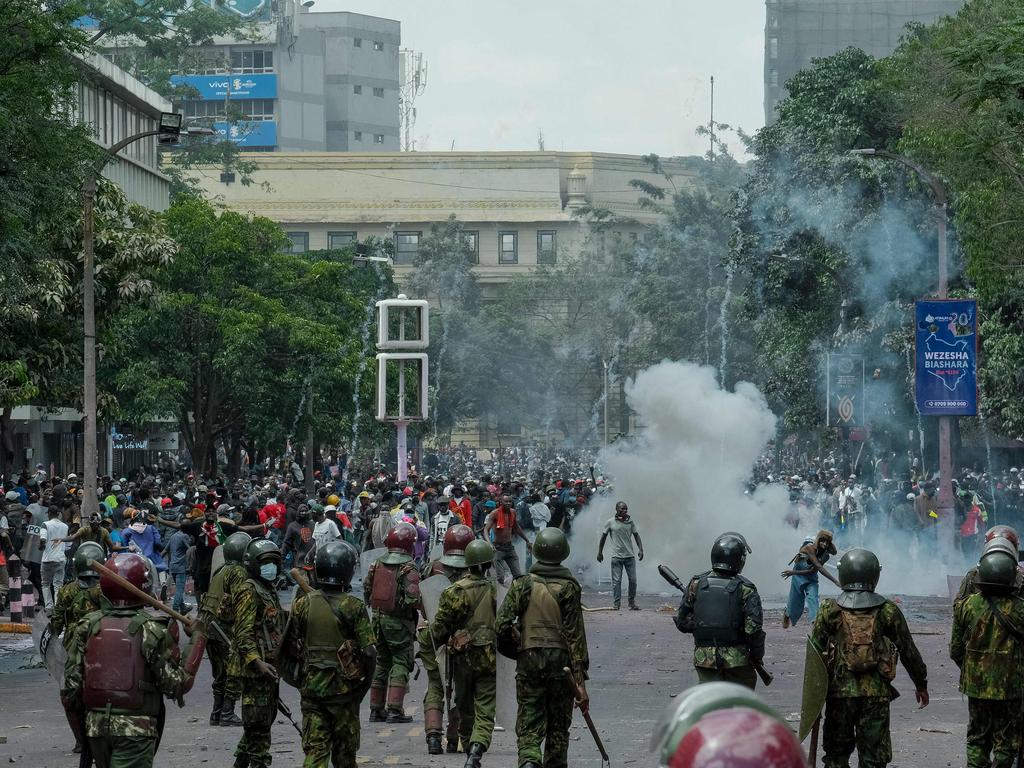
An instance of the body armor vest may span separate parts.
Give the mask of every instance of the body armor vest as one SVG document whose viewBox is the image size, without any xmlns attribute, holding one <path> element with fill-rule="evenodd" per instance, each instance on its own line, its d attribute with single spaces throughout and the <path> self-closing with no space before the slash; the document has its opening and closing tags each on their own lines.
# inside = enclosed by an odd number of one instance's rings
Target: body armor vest
<svg viewBox="0 0 1024 768">
<path fill-rule="evenodd" d="M 496 636 L 495 630 L 496 614 L 490 598 L 490 584 L 485 581 L 460 581 L 456 583 L 459 588 L 466 592 L 471 604 L 475 606 L 473 611 L 465 627 L 471 636 L 473 646 L 488 646 L 494 644 Z"/>
<path fill-rule="evenodd" d="M 521 649 L 526 650 L 534 648 L 555 648 L 568 649 L 562 631 L 562 615 L 560 607 L 555 596 L 556 592 L 565 582 L 560 579 L 543 579 L 531 573 L 532 587 L 528 605 L 522 620 Z"/>
<path fill-rule="evenodd" d="M 203 610 L 209 613 L 212 617 L 220 619 L 225 618 L 221 615 L 224 604 L 224 582 L 230 565 L 226 565 L 220 568 L 210 581 L 209 589 L 204 596 L 203 603 Z"/>
<path fill-rule="evenodd" d="M 695 627 L 693 633 L 696 644 L 702 646 L 734 646 L 745 645 L 746 639 L 743 630 L 743 610 L 741 590 L 744 580 L 738 576 L 727 578 L 712 574 L 704 574 L 699 580 L 693 610 L 693 619 Z"/>
<path fill-rule="evenodd" d="M 260 611 L 257 620 L 256 643 L 262 660 L 268 662 L 275 658 L 281 643 L 282 631 L 282 613 L 275 593 L 259 579 L 249 578 L 248 583 L 255 585 L 255 591 L 260 601 Z"/>
<path fill-rule="evenodd" d="M 341 620 L 331 603 L 321 592 L 312 592 L 308 598 L 309 612 L 306 625 L 305 641 L 306 663 L 311 667 L 339 669 L 338 650 L 349 638 Z"/>
<path fill-rule="evenodd" d="M 101 617 L 90 626 L 90 634 L 85 650 L 83 705 L 90 710 L 105 710 L 113 714 L 158 717 L 161 707 L 161 696 L 143 654 L 142 643 L 143 639 L 142 624 L 153 618 L 141 612 L 131 616 L 118 615 Z"/>
<path fill-rule="evenodd" d="M 394 613 L 397 605 L 398 590 L 397 567 L 388 566 L 376 562 L 371 568 L 372 578 L 372 589 L 370 597 L 370 607 L 375 611 L 388 614 Z"/>
</svg>

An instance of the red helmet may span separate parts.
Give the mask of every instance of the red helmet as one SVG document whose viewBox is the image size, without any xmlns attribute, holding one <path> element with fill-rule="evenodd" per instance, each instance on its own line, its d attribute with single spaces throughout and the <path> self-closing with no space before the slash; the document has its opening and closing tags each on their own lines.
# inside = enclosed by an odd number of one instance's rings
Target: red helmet
<svg viewBox="0 0 1024 768">
<path fill-rule="evenodd" d="M 144 557 L 133 553 L 119 553 L 113 555 L 105 564 L 106 568 L 114 572 L 145 593 L 150 593 L 151 585 L 151 574 L 148 562 Z M 100 580 L 100 589 L 103 595 L 116 606 L 128 607 L 142 605 L 142 601 L 135 595 L 116 582 L 107 573 L 101 573 Z"/>
<path fill-rule="evenodd" d="M 461 524 L 456 524 L 447 529 L 443 543 L 443 555 L 439 561 L 444 565 L 456 568 L 465 568 L 465 550 L 469 543 L 475 540 L 475 535 L 471 527 Z"/>
<path fill-rule="evenodd" d="M 1015 549 L 1020 549 L 1019 537 L 1015 529 L 1007 525 L 996 525 L 988 529 L 985 535 L 986 542 L 991 541 L 995 538 L 1004 538 L 1012 542 Z"/>
<path fill-rule="evenodd" d="M 706 714 L 685 733 L 668 762 L 668 768 L 806 768 L 806 763 L 801 746 L 787 726 L 777 718 L 758 710 L 742 707 L 714 710 Z"/>
<path fill-rule="evenodd" d="M 385 547 L 392 553 L 406 554 L 411 556 L 414 555 L 417 533 L 416 529 L 412 524 L 404 522 L 400 522 L 388 533 L 385 539 Z"/>
</svg>

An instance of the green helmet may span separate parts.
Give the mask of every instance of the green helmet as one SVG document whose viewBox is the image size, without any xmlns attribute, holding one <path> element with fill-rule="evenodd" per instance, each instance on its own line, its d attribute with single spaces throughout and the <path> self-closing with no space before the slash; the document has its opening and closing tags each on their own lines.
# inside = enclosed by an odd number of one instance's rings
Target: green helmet
<svg viewBox="0 0 1024 768">
<path fill-rule="evenodd" d="M 568 541 L 564 533 L 558 528 L 549 527 L 539 531 L 533 544 L 533 558 L 541 563 L 555 565 L 561 564 L 569 555 L 570 549 Z"/>
<path fill-rule="evenodd" d="M 280 565 L 281 557 L 280 551 L 276 543 L 268 539 L 254 539 L 247 545 L 242 560 L 242 564 L 252 577 L 258 577 L 262 560 L 275 559 Z"/>
<path fill-rule="evenodd" d="M 90 560 L 102 561 L 105 560 L 105 552 L 102 546 L 96 542 L 86 541 L 77 548 L 74 556 L 73 563 L 76 578 L 82 581 L 92 582 L 99 579 L 99 574 L 87 566 Z"/>
<path fill-rule="evenodd" d="M 252 540 L 250 535 L 241 531 L 237 531 L 229 536 L 223 544 L 223 553 L 225 562 L 241 564 L 247 547 Z"/>
<path fill-rule="evenodd" d="M 857 609 L 874 607 L 885 602 L 884 596 L 874 594 L 880 575 L 881 567 L 876 555 L 867 549 L 855 548 L 846 552 L 839 561 L 838 568 L 839 581 L 843 592 L 837 600 L 837 604 L 844 608 Z"/>
<path fill-rule="evenodd" d="M 492 546 L 489 542 L 483 540 L 477 539 L 468 544 L 465 551 L 465 562 L 467 567 L 480 566 L 492 564 L 494 556 L 494 550 Z"/>
<path fill-rule="evenodd" d="M 1008 538 L 994 538 L 986 543 L 983 550 L 982 558 L 990 554 L 997 553 L 1005 555 L 1016 563 L 1018 556 L 1018 550 Z"/>
<path fill-rule="evenodd" d="M 349 587 L 358 555 L 354 547 L 344 541 L 333 541 L 317 549 L 315 559 L 315 572 L 317 583 L 321 585 L 343 587 Z"/>
<path fill-rule="evenodd" d="M 981 559 L 978 568 L 978 586 L 983 593 L 990 594 L 1006 594 L 1010 592 L 1017 576 L 1017 562 L 1015 557 L 1009 557 L 1003 552 L 998 550 L 986 553 Z"/>
</svg>

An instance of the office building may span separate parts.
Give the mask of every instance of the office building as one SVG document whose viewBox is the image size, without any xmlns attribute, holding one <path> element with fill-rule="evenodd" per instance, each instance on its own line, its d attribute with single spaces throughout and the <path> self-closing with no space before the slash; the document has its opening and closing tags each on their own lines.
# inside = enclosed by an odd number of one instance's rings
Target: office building
<svg viewBox="0 0 1024 768">
<path fill-rule="evenodd" d="M 764 68 L 764 107 L 766 125 L 774 121 L 776 106 L 786 96 L 785 83 L 796 73 L 811 65 L 812 59 L 832 55 L 849 47 L 858 47 L 874 57 L 885 57 L 895 49 L 910 23 L 929 24 L 946 15 L 953 15 L 964 5 L 964 0 L 766 0 L 766 14 Z"/>
</svg>

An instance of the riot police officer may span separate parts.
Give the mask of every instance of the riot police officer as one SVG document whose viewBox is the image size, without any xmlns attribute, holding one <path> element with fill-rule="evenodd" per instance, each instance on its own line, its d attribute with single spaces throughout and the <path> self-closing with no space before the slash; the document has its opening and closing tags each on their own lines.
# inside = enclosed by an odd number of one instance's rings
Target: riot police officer
<svg viewBox="0 0 1024 768">
<path fill-rule="evenodd" d="M 699 682 L 723 681 L 741 684 L 753 690 L 757 681 L 755 666 L 762 665 L 765 648 L 765 634 L 762 628 L 763 618 L 761 602 L 756 586 L 741 574 L 750 548 L 742 535 L 730 531 L 718 537 L 712 546 L 711 557 L 712 570 L 694 576 L 689 583 L 674 622 L 680 632 L 693 634 L 695 646 L 693 659 Z"/>
</svg>

